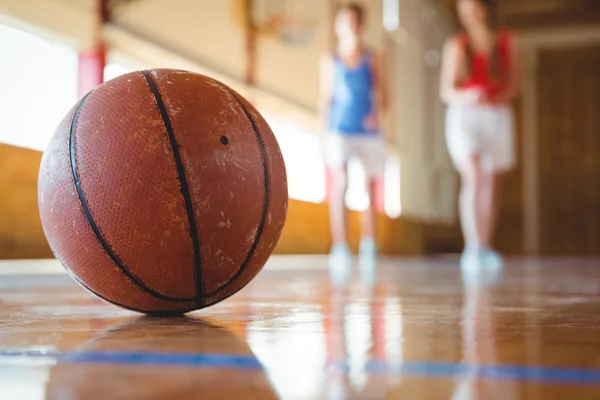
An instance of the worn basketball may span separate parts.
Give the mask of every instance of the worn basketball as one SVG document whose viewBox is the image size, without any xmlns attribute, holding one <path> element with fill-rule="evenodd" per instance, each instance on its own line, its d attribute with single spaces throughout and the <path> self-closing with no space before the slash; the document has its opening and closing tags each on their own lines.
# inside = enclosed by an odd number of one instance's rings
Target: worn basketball
<svg viewBox="0 0 600 400">
<path fill-rule="evenodd" d="M 42 158 L 38 186 L 39 209 L 44 232 L 55 255 L 75 280 L 100 298 L 128 309 L 146 313 L 182 313 L 210 306 L 234 294 L 252 280 L 268 259 L 281 235 L 287 211 L 287 184 L 284 163 L 274 135 L 261 115 L 248 101 L 223 83 L 192 72 L 165 69 L 130 73 L 103 83 L 80 100 L 65 117 L 54 134 Z"/>
</svg>

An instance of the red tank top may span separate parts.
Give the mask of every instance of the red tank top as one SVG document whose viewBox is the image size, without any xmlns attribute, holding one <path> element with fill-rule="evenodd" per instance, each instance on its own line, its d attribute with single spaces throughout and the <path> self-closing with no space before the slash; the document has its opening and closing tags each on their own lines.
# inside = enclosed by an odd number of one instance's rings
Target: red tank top
<svg viewBox="0 0 600 400">
<path fill-rule="evenodd" d="M 507 86 L 510 70 L 510 53 L 509 49 L 510 43 L 510 34 L 506 31 L 499 31 L 497 34 L 497 42 L 495 47 L 490 51 L 497 51 L 498 63 L 498 77 L 492 77 L 490 72 L 489 55 L 478 53 L 473 51 L 473 56 L 470 71 L 470 76 L 459 83 L 459 87 L 464 88 L 477 88 L 483 90 L 490 96 L 500 93 Z M 469 43 L 469 37 L 465 32 L 459 35 L 459 42 L 465 54 Z"/>
</svg>

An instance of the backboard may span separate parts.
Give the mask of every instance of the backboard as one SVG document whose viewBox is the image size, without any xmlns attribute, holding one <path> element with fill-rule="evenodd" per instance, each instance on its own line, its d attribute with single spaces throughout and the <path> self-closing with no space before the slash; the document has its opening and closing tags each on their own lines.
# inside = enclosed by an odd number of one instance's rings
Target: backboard
<svg viewBox="0 0 600 400">
<path fill-rule="evenodd" d="M 302 46 L 308 44 L 311 40 L 317 27 L 317 23 L 314 12 L 306 0 L 251 0 L 251 19 L 255 29 L 261 34 L 271 37 L 289 46 Z"/>
</svg>

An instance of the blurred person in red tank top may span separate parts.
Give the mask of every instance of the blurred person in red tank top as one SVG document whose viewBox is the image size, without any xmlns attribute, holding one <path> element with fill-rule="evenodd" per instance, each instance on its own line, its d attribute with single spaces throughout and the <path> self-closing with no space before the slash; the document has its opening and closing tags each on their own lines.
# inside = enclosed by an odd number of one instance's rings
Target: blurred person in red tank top
<svg viewBox="0 0 600 400">
<path fill-rule="evenodd" d="M 440 93 L 441 98 L 448 106 L 446 118 L 446 136 L 449 153 L 461 177 L 459 209 L 462 230 L 465 240 L 465 248 L 461 261 L 462 268 L 476 268 L 480 267 L 499 268 L 502 264 L 501 256 L 491 248 L 498 207 L 498 194 L 501 174 L 513 168 L 516 163 L 516 155 L 514 145 L 514 119 L 511 104 L 518 92 L 519 82 L 519 71 L 516 60 L 517 46 L 514 36 L 508 31 L 494 28 L 492 21 L 492 0 L 457 0 L 457 11 L 464 31 L 448 39 L 444 47 Z"/>
</svg>

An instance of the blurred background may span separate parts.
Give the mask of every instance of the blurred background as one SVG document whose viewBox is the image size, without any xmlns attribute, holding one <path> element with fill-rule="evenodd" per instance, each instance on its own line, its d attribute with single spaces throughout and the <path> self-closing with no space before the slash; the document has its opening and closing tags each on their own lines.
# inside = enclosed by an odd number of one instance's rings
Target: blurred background
<svg viewBox="0 0 600 400">
<path fill-rule="evenodd" d="M 59 121 L 83 93 L 103 81 L 133 70 L 148 68 L 180 68 L 207 74 L 230 85 L 254 103 L 270 123 L 282 149 L 288 171 L 290 200 L 288 221 L 276 254 L 327 254 L 330 246 L 327 201 L 329 178 L 324 162 L 317 124 L 318 58 L 334 45 L 333 20 L 338 0 L 0 0 L 0 258 L 48 258 L 52 255 L 43 235 L 37 209 L 37 175 L 42 152 Z M 515 255 L 576 256 L 600 254 L 600 39 L 600 0 L 496 0 L 497 22 L 515 31 L 520 42 L 523 83 L 522 95 L 516 105 L 519 166 L 506 176 L 497 245 L 499 251 Z M 458 179 L 447 153 L 444 135 L 444 107 L 438 99 L 440 55 L 444 40 L 458 29 L 452 0 L 362 0 L 367 12 L 366 43 L 385 54 L 392 106 L 385 122 L 388 150 L 385 176 L 380 186 L 377 207 L 380 213 L 379 236 L 383 253 L 402 255 L 457 253 L 463 249 L 457 217 Z M 351 164 L 347 205 L 352 211 L 352 244 L 358 242 L 358 213 L 367 202 L 361 191 L 362 170 Z"/>
</svg>

